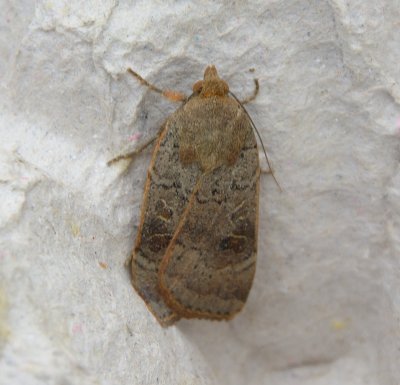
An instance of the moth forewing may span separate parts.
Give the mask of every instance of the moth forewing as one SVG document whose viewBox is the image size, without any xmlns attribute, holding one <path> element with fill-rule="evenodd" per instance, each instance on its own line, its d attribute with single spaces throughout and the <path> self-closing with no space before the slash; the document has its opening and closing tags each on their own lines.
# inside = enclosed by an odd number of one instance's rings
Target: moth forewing
<svg viewBox="0 0 400 385">
<path fill-rule="evenodd" d="M 179 164 L 179 148 L 175 146 L 176 140 L 176 129 L 167 121 L 154 150 L 147 177 L 141 215 L 141 219 L 132 260 L 132 279 L 133 285 L 162 326 L 168 326 L 176 321 L 180 317 L 167 306 L 158 288 L 158 276 L 159 266 L 185 208 L 185 202 L 188 198 L 187 192 L 192 190 L 195 179 L 195 170 L 190 171 Z M 190 173 L 190 178 L 181 179 L 185 173 Z"/>
</svg>

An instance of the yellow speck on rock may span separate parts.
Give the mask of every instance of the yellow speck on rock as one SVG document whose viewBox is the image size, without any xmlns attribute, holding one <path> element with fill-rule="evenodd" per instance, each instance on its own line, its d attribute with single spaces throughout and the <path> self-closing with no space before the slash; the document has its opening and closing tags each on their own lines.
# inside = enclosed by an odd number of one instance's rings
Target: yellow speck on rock
<svg viewBox="0 0 400 385">
<path fill-rule="evenodd" d="M 80 226 L 78 224 L 72 223 L 70 225 L 72 234 L 75 238 L 76 237 L 80 235 Z"/>
<path fill-rule="evenodd" d="M 334 319 L 333 321 L 332 319 L 331 325 L 332 329 L 336 331 L 342 330 L 347 328 L 348 326 L 348 321 L 344 319 Z"/>
</svg>

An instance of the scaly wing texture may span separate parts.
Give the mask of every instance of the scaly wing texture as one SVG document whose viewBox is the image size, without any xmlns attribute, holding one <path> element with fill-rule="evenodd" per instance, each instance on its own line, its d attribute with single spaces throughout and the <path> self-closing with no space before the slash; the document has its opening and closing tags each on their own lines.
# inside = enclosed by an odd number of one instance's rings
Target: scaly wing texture
<svg viewBox="0 0 400 385">
<path fill-rule="evenodd" d="M 158 272 L 161 261 L 177 227 L 178 223 L 192 193 L 194 185 L 199 176 L 199 168 L 194 165 L 183 167 L 179 159 L 179 151 L 176 127 L 173 119 L 169 119 L 157 142 L 149 169 L 145 189 L 141 215 L 141 220 L 132 260 L 132 279 L 133 285 L 162 326 L 167 326 L 172 324 L 180 317 L 166 305 L 158 289 Z"/>
<path fill-rule="evenodd" d="M 201 176 L 198 181 L 185 211 L 163 259 L 160 269 L 160 288 L 168 305 L 183 317 L 190 318 L 230 319 L 243 307 L 251 287 L 255 271 L 257 241 L 259 170 L 257 144 L 249 122 L 248 123 L 248 134 L 243 147 L 235 164 L 231 166 L 223 166 Z"/>
</svg>

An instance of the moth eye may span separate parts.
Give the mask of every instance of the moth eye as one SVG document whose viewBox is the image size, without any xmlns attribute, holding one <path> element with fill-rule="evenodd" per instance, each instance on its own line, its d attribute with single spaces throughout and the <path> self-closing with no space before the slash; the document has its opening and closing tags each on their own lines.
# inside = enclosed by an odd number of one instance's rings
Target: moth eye
<svg viewBox="0 0 400 385">
<path fill-rule="evenodd" d="M 200 93 L 202 91 L 203 85 L 203 81 L 201 80 L 199 81 L 197 81 L 193 86 L 193 92 L 196 93 Z"/>
</svg>

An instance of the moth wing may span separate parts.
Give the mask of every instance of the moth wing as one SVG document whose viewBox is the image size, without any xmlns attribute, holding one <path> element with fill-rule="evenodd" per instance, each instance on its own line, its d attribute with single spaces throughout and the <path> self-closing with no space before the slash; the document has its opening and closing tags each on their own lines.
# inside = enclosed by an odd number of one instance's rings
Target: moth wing
<svg viewBox="0 0 400 385">
<path fill-rule="evenodd" d="M 155 147 L 149 168 L 145 186 L 144 199 L 142 204 L 140 224 L 131 263 L 132 279 L 133 286 L 162 326 L 172 325 L 179 317 L 165 302 L 158 289 L 158 272 L 161 261 L 171 240 L 197 180 L 199 172 L 196 166 L 183 167 L 179 159 L 179 151 L 176 125 L 175 120 L 176 112 L 168 119 Z"/>
<path fill-rule="evenodd" d="M 230 319 L 242 309 L 251 288 L 255 270 L 257 243 L 259 175 L 259 163 L 256 139 L 251 128 L 244 145 L 235 164 L 231 166 L 222 166 L 209 173 L 203 174 L 199 179 L 180 222 L 163 259 L 159 274 L 160 288 L 167 303 L 178 314 L 186 318 Z"/>
</svg>

